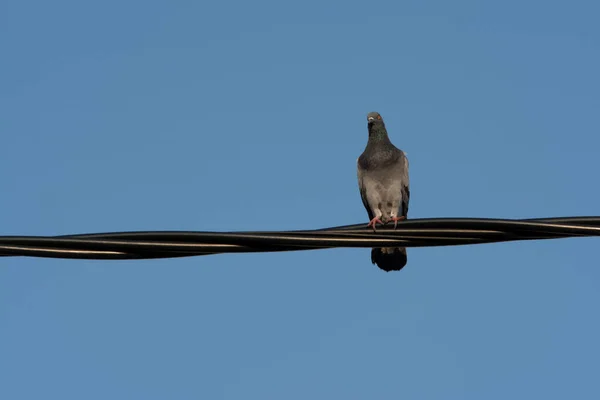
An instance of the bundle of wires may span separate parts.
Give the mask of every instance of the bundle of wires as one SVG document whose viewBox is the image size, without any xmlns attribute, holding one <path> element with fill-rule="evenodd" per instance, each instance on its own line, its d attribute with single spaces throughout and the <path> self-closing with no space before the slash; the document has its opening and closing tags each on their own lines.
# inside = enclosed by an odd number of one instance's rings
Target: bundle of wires
<svg viewBox="0 0 600 400">
<path fill-rule="evenodd" d="M 376 232 L 361 224 L 314 230 L 284 231 L 228 232 L 189 232 L 161 231 L 101 233 L 46 237 L 38 236 L 0 236 L 0 256 L 19 256 L 88 259 L 146 259 L 196 256 L 223 253 L 291 251 L 349 247 L 419 247 L 465 245 L 524 240 L 535 240 L 587 236 L 600 236 L 600 217 L 564 217 L 560 218 L 528 219 L 515 220 L 507 219 L 451 218 L 411 219 L 399 223 L 396 230 L 391 226 L 378 227 Z"/>
</svg>

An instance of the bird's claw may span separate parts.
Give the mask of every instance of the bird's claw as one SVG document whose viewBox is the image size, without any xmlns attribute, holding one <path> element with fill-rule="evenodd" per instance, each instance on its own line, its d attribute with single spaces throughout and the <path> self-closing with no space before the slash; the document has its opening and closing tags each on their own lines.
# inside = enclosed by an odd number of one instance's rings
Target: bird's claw
<svg viewBox="0 0 600 400">
<path fill-rule="evenodd" d="M 406 217 L 405 216 L 402 216 L 398 217 L 393 217 L 392 216 L 391 221 L 394 221 L 394 230 L 396 230 L 398 221 L 401 221 L 406 219 Z"/>
<path fill-rule="evenodd" d="M 376 231 L 376 225 L 377 223 L 382 224 L 384 223 L 377 217 L 376 217 L 372 219 L 367 226 L 367 228 L 372 227 L 374 232 Z"/>
</svg>

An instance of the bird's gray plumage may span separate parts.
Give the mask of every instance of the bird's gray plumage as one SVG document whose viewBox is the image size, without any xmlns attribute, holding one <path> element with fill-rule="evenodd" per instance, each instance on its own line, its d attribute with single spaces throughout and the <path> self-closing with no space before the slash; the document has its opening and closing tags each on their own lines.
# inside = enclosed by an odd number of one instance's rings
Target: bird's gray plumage
<svg viewBox="0 0 600 400">
<path fill-rule="evenodd" d="M 367 115 L 369 138 L 366 148 L 357 161 L 358 182 L 362 201 L 368 213 L 370 221 L 377 216 L 384 223 L 388 222 L 394 217 L 407 217 L 410 194 L 409 185 L 408 160 L 404 152 L 393 145 L 390 140 L 382 118 L 378 113 L 372 112 Z M 399 270 L 407 264 L 406 248 L 373 248 L 371 254 L 372 262 L 385 271 Z"/>
</svg>

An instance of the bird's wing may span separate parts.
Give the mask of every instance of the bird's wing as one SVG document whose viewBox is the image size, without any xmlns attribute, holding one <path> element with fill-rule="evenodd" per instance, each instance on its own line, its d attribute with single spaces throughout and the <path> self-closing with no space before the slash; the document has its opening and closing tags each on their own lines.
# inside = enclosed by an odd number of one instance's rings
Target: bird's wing
<svg viewBox="0 0 600 400">
<path fill-rule="evenodd" d="M 361 199 L 370 219 L 368 220 L 372 220 L 374 216 L 373 212 L 369 206 L 367 199 L 366 188 L 364 184 L 364 174 L 359 162 L 357 158 L 357 170 L 359 190 L 360 191 Z"/>
<path fill-rule="evenodd" d="M 401 160 L 402 164 L 401 183 L 402 181 L 401 188 L 401 210 L 399 210 L 402 216 L 407 217 L 409 204 L 410 195 L 409 172 L 409 164 L 406 155 L 402 153 L 403 160 Z"/>
</svg>

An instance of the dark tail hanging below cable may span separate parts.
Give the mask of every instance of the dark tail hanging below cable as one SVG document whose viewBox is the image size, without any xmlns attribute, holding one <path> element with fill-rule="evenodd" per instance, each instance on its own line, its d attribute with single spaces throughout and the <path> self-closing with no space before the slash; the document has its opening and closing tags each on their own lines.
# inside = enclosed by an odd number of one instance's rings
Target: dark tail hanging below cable
<svg viewBox="0 0 600 400">
<path fill-rule="evenodd" d="M 392 271 L 397 271 L 402 269 L 406 265 L 407 261 L 407 254 L 406 249 L 402 247 L 403 248 L 373 248 L 371 252 L 371 257 L 372 263 L 377 265 L 381 269 L 387 272 Z"/>
</svg>

